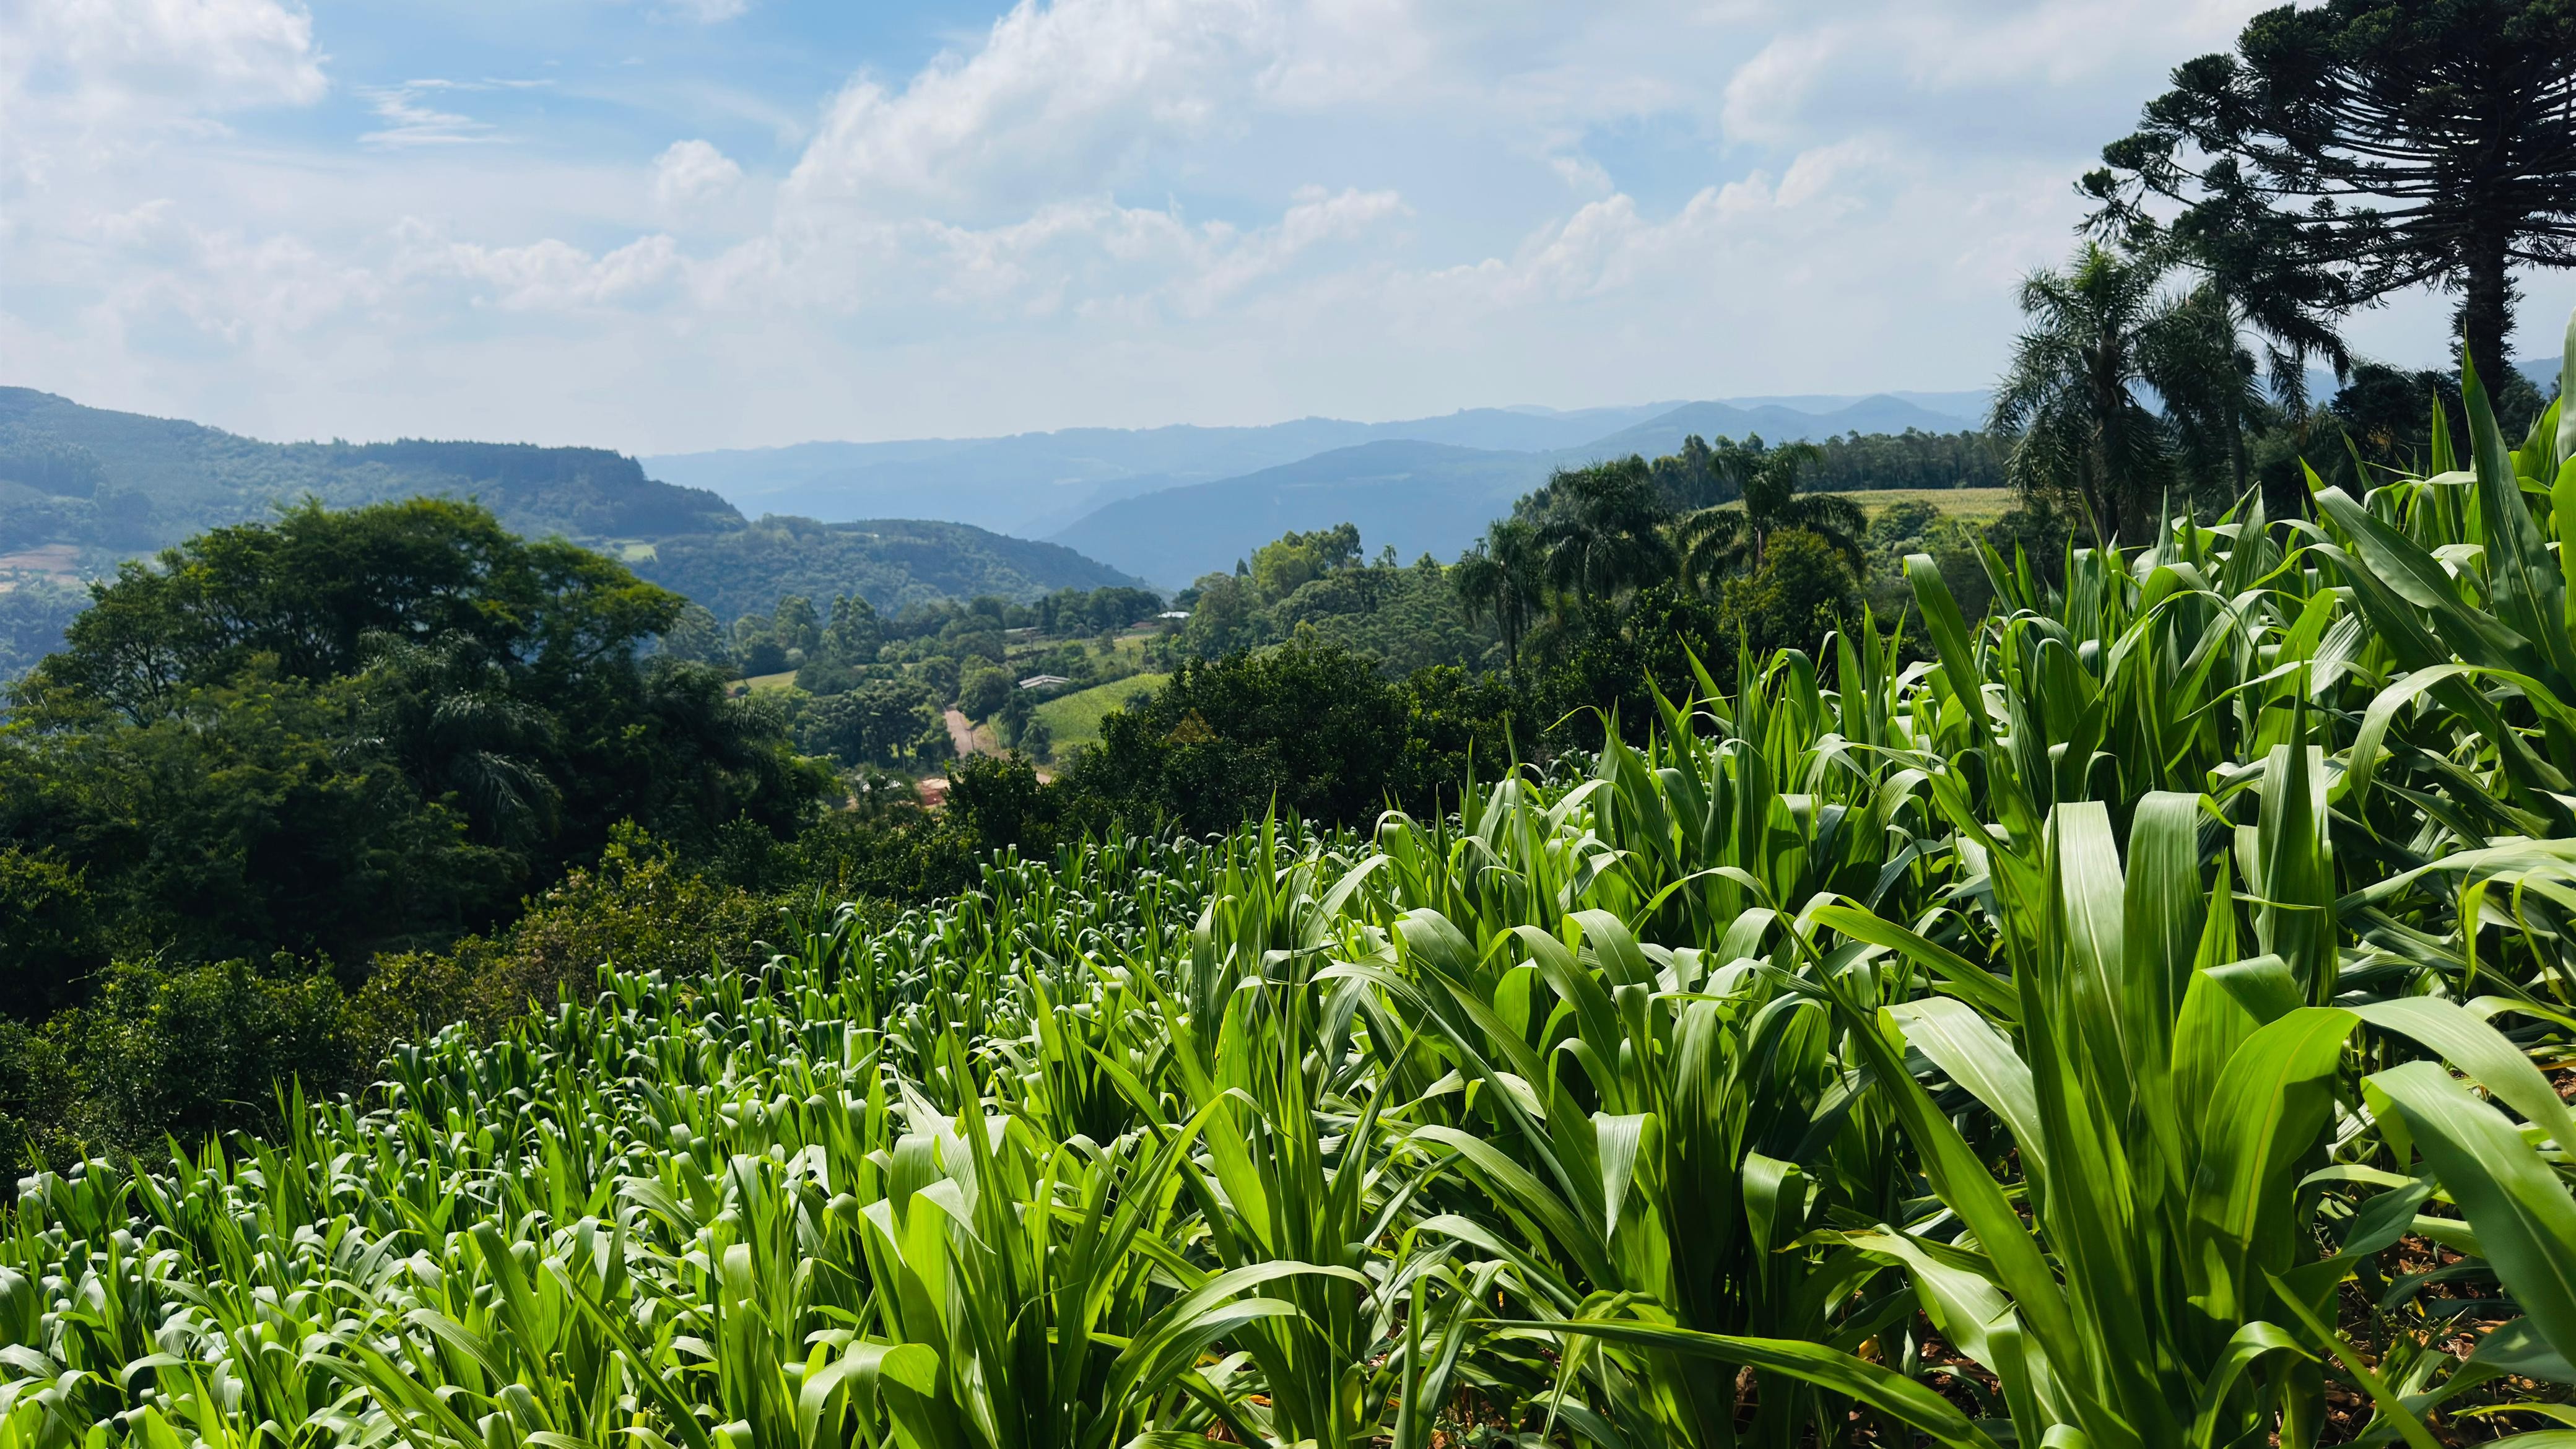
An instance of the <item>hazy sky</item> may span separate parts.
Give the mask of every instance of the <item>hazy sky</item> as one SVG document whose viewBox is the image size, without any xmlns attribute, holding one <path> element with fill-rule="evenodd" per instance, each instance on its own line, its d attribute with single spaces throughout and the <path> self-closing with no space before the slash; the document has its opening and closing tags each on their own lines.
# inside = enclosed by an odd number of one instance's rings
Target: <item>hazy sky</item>
<svg viewBox="0 0 2576 1449">
<path fill-rule="evenodd" d="M 2005 358 L 2017 276 L 2066 255 L 2080 207 L 2070 183 L 2182 58 L 2224 46 L 2253 5 L 2202 0 L 1845 0 L 1524 4 L 1511 0 L 1037 0 L 1016 6 L 889 0 L 0 0 L 0 381 L 272 437 L 436 436 L 594 443 L 632 451 L 1101 425 L 1423 415 L 1465 406 L 1984 386 Z M 2358 321 L 2363 350 L 2420 365 L 2440 357 L 2445 303 L 2419 298 Z M 2565 312 L 2565 274 L 2529 287 L 2527 318 Z M 2554 326 L 2525 326 L 2523 351 L 2543 350 Z"/>
</svg>

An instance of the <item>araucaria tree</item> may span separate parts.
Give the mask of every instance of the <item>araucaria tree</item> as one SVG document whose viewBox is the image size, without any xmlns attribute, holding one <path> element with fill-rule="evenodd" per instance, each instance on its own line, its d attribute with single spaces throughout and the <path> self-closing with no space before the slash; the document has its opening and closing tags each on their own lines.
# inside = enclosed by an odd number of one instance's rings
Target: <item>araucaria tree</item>
<svg viewBox="0 0 2576 1449">
<path fill-rule="evenodd" d="M 2104 148 L 2104 164 L 2083 186 L 2103 204 L 2096 225 L 2139 239 L 2163 234 L 2187 247 L 2268 333 L 2311 348 L 2318 336 L 2299 328 L 2416 285 L 2433 284 L 2460 295 L 2456 324 L 2477 364 L 2502 374 L 2515 297 L 2513 268 L 2576 266 L 2576 7 L 2563 0 L 2335 0 L 2314 8 L 2279 7 L 2251 19 L 2232 52 L 2202 56 L 2176 69 L 2173 89 L 2149 103 L 2137 132 Z M 2159 202 L 2183 204 L 2168 220 L 2150 214 Z"/>
</svg>

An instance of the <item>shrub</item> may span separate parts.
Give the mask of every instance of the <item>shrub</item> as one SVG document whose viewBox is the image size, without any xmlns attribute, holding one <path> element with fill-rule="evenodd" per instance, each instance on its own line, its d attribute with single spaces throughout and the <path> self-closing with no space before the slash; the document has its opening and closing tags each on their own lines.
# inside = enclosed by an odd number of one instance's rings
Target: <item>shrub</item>
<svg viewBox="0 0 2576 1449">
<path fill-rule="evenodd" d="M 1401 692 L 1380 677 L 1372 660 L 1301 636 L 1288 644 L 1262 653 L 1239 652 L 1208 662 L 1185 662 L 1159 694 L 1139 708 L 1113 712 L 1103 720 L 1101 746 L 1085 755 L 1068 778 L 1133 824 L 1169 818 L 1197 832 L 1225 829 L 1272 807 L 1322 821 L 1361 822 L 1381 810 L 1407 739 Z"/>
<path fill-rule="evenodd" d="M 530 901 L 521 920 L 493 936 L 467 936 L 445 952 L 408 952 L 382 957 L 357 1002 L 358 1031 L 372 1044 L 426 1036 L 452 1020 L 488 1027 L 528 1007 L 585 998 L 600 963 L 679 976 L 701 973 L 716 959 L 747 966 L 767 956 L 760 938 L 776 924 L 774 907 L 748 889 L 686 869 L 668 847 L 631 826 L 620 826 L 596 867 L 570 872 L 562 882 Z"/>
<path fill-rule="evenodd" d="M 119 964 L 104 978 L 94 1001 L 49 1023 L 46 1044 L 19 1057 L 19 1071 L 39 1065 L 59 1071 L 78 1096 L 60 1130 L 94 1152 L 153 1153 L 170 1137 L 190 1146 L 215 1133 L 263 1129 L 278 1121 L 278 1094 L 297 1084 L 312 1097 L 348 1091 L 363 1082 L 363 1068 L 343 1010 L 343 993 L 328 972 L 280 954 L 261 969 L 242 959 L 170 971 L 143 964 Z"/>
</svg>

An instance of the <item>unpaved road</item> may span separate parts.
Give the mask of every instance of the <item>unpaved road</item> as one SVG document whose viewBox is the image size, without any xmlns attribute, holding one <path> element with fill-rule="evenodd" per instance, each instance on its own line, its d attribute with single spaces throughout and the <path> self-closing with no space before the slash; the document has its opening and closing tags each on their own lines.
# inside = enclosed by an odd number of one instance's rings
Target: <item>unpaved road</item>
<svg viewBox="0 0 2576 1449">
<path fill-rule="evenodd" d="M 961 759 L 970 757 L 978 752 L 973 725 L 961 711 L 951 708 L 944 711 L 944 721 L 956 755 Z"/>
</svg>

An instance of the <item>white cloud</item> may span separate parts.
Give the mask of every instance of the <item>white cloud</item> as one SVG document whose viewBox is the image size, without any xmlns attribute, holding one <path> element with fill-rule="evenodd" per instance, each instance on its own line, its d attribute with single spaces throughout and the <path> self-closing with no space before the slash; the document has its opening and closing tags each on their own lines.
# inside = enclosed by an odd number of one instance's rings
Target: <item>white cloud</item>
<svg viewBox="0 0 2576 1449">
<path fill-rule="evenodd" d="M 372 89 L 365 93 L 372 109 L 385 124 L 360 136 L 361 143 L 379 146 L 441 145 L 496 140 L 495 127 L 467 115 L 439 109 L 433 99 L 449 92 L 483 88 L 440 79 L 418 79 L 391 87 Z"/>
<path fill-rule="evenodd" d="M 447 280 L 466 282 L 475 301 L 514 311 L 559 311 L 612 307 L 651 299 L 682 273 L 683 265 L 676 243 L 667 235 L 651 233 L 597 257 L 560 240 L 547 239 L 521 246 L 499 247 L 450 240 L 417 219 L 406 219 L 396 231 L 398 250 L 384 271 L 395 283 Z"/>
<path fill-rule="evenodd" d="M 1731 74 L 1725 87 L 1723 118 L 1728 135 L 1745 140 L 1773 140 L 1790 133 L 1786 121 L 1799 110 L 1830 64 L 1842 40 L 1832 29 L 1777 36 Z"/>
<path fill-rule="evenodd" d="M 750 9 L 750 0 L 666 0 L 666 9 L 703 24 L 714 24 L 736 18 Z"/>
<path fill-rule="evenodd" d="M 0 180 L 42 184 L 49 178 L 88 171 L 168 142 L 222 132 L 220 117 L 256 107 L 311 105 L 328 91 L 309 13 L 291 0 L 15 0 L 0 8 Z"/>
<path fill-rule="evenodd" d="M 326 88 L 309 15 L 301 6 L 273 0 L 37 0 L 0 9 L 0 41 L 13 97 L 36 68 L 53 73 L 47 97 L 81 110 L 150 98 L 171 106 L 209 110 L 273 104 L 304 104 L 320 99 Z"/>
<path fill-rule="evenodd" d="M 0 350 L 12 381 L 250 429 L 297 434 L 515 436 L 649 449 L 1056 426 L 1414 414 L 1479 404 L 1979 385 L 2010 343 L 2014 278 L 2065 253 L 2080 206 L 2068 183 L 2182 58 L 2216 46 L 2260 0 L 1726 0 L 1571 6 L 1535 0 L 1028 0 L 909 74 L 862 69 L 830 94 L 691 103 L 722 78 L 655 76 L 604 112 L 505 107 L 493 81 L 358 79 L 380 122 L 360 145 L 229 136 L 250 106 L 309 104 L 328 90 L 312 20 L 286 0 L 74 0 L 46 9 L 0 0 L 0 101 L 16 155 L 0 163 Z M 740 5 L 659 0 L 624 13 L 721 19 Z M 741 29 L 688 33 L 713 48 Z"/>
<path fill-rule="evenodd" d="M 899 90 L 863 77 L 842 90 L 788 181 L 789 198 L 804 204 L 843 202 L 877 210 L 914 206 L 947 215 L 976 214 L 998 199 L 1087 192 L 1137 162 L 1155 145 L 1181 143 L 1242 123 L 1235 103 L 1280 53 L 1280 19 L 1263 0 L 1025 0 L 997 22 L 973 55 L 943 54 Z"/>
<path fill-rule="evenodd" d="M 699 138 L 675 142 L 656 157 L 653 168 L 653 192 L 656 203 L 666 209 L 693 208 L 718 199 L 733 191 L 742 180 L 742 168 L 711 143 Z"/>
</svg>

